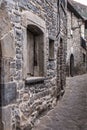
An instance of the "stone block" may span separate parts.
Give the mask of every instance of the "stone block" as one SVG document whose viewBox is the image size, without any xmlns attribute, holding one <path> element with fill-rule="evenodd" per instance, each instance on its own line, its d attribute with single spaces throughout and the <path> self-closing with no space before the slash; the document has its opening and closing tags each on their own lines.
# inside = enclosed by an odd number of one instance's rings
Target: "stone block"
<svg viewBox="0 0 87 130">
<path fill-rule="evenodd" d="M 4 35 L 10 31 L 11 27 L 10 19 L 7 11 L 6 10 L 5 5 L 6 7 L 6 1 L 4 1 L 2 0 L 2 3 L 1 2 L 0 9 L 0 38 L 4 36 Z M 1 1 L 1 0 L 0 0 L 0 3 Z"/>
<path fill-rule="evenodd" d="M 2 121 L 0 121 L 0 130 L 3 130 L 4 128 Z"/>
<path fill-rule="evenodd" d="M 16 69 L 20 70 L 22 67 L 22 65 L 21 60 L 16 60 Z"/>
<path fill-rule="evenodd" d="M 23 130 L 31 130 L 31 128 L 32 128 L 30 124 L 26 126 L 25 127 Z"/>
<path fill-rule="evenodd" d="M 28 101 L 30 96 L 28 95 L 30 94 L 26 93 L 23 95 L 23 101 Z"/>
<path fill-rule="evenodd" d="M 0 41 L 2 52 L 2 57 L 10 58 L 14 58 L 16 53 L 15 50 L 15 44 L 13 31 L 11 31 L 5 35 L 4 36 Z"/>
<path fill-rule="evenodd" d="M 0 58 L 0 66 L 1 72 L 0 70 L 1 74 L 1 81 L 4 82 L 9 82 L 10 80 L 10 60 L 6 58 L 2 58 L 1 60 Z"/>
<path fill-rule="evenodd" d="M 18 80 L 22 79 L 22 72 L 20 71 L 16 71 L 15 78 L 15 80 Z"/>
<path fill-rule="evenodd" d="M 16 89 L 16 83 L 12 82 L 13 83 L 1 84 L 1 94 L 2 92 L 1 96 L 2 102 L 2 106 L 7 105 L 14 102 L 16 99 L 17 92 Z"/>
<path fill-rule="evenodd" d="M 20 16 L 16 15 L 15 14 L 12 18 L 12 21 L 18 23 L 21 21 Z"/>
<path fill-rule="evenodd" d="M 1 130 L 12 130 L 11 121 L 11 106 L 7 106 L 9 107 L 2 107 L 2 119 L 3 125 L 3 129 L 0 129 Z"/>
</svg>

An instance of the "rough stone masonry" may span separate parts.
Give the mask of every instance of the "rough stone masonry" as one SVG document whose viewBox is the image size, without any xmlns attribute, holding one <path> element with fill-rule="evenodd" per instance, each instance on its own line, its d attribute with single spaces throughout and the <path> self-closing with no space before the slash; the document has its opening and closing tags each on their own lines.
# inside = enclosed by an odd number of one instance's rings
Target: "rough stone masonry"
<svg viewBox="0 0 87 130">
<path fill-rule="evenodd" d="M 0 116 L 0 130 L 30 130 L 34 125 L 34 123 L 44 112 L 54 108 L 58 99 L 64 92 L 65 82 L 66 78 L 65 73 L 66 67 L 65 69 L 66 55 L 66 31 L 67 33 L 66 25 L 67 17 L 66 19 L 67 1 L 65 0 L 50 0 L 52 1 L 46 0 L 4 0 L 0 2 Z"/>
<path fill-rule="evenodd" d="M 66 61 L 67 67 L 66 67 L 68 77 L 69 76 L 73 76 L 86 73 L 87 71 L 87 57 L 86 36 L 87 34 L 86 32 L 87 28 L 86 30 L 87 22 L 87 17 L 83 17 L 85 16 L 83 14 L 85 14 L 86 14 L 87 7 L 84 5 L 78 3 L 71 0 L 70 2 L 70 0 L 68 1 L 67 16 L 67 56 Z M 82 14 L 82 11 L 84 13 Z M 79 8 L 80 10 L 77 9 Z M 83 9 L 84 7 L 84 11 Z M 81 9 L 81 12 L 80 11 Z"/>
</svg>

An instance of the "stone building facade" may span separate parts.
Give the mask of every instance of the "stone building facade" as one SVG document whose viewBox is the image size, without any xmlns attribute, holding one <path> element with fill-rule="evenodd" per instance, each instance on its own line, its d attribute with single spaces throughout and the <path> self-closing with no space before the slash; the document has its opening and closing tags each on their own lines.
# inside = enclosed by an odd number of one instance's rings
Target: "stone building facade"
<svg viewBox="0 0 87 130">
<path fill-rule="evenodd" d="M 67 0 L 50 0 L 52 1 L 46 0 L 2 0 L 0 3 L 0 116 L 0 130 L 30 130 L 33 126 L 36 120 L 46 111 L 50 110 L 55 106 L 57 101 L 64 91 L 65 83 L 65 73 L 66 67 L 65 69 L 66 55 L 66 46 L 67 38 L 66 40 L 67 30 L 66 25 L 67 19 L 66 15 L 67 5 Z"/>
<path fill-rule="evenodd" d="M 67 66 L 66 70 L 67 68 L 67 75 L 70 76 L 74 76 L 74 75 L 86 73 L 87 67 L 87 56 L 86 41 L 85 32 L 86 28 L 86 24 L 87 24 L 86 20 L 80 12 L 80 15 L 78 10 L 76 10 L 75 5 L 75 1 L 73 6 L 73 1 L 71 0 L 72 1 L 68 1 L 67 18 L 67 38 L 68 36 L 67 41 L 67 58 L 66 60 Z"/>
</svg>

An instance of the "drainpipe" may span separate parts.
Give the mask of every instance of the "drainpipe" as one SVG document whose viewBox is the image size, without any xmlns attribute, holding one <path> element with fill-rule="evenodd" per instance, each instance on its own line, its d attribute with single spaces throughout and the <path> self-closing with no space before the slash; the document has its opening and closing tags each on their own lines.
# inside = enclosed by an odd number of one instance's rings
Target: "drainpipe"
<svg viewBox="0 0 87 130">
<path fill-rule="evenodd" d="M 59 40 L 60 30 L 60 0 L 57 0 L 57 33 L 56 38 L 58 38 Z"/>
</svg>

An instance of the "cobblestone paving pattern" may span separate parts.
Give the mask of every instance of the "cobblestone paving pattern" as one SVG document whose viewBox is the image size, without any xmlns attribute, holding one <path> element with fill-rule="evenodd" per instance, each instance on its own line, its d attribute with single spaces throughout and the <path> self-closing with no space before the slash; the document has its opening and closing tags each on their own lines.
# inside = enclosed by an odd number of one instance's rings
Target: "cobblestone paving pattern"
<svg viewBox="0 0 87 130">
<path fill-rule="evenodd" d="M 67 84 L 66 91 L 62 99 L 58 103 L 58 105 L 45 116 L 41 118 L 39 123 L 35 126 L 36 127 L 32 129 L 35 130 L 87 130 L 87 74 L 79 76 L 76 76 L 71 78 L 67 78 Z"/>
</svg>

